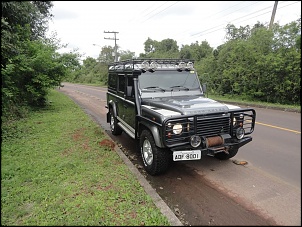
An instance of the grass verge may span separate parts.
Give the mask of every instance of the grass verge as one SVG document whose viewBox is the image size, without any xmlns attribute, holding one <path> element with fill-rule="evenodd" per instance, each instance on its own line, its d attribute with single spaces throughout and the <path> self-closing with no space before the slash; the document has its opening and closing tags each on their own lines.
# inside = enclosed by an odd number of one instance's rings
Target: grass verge
<svg viewBox="0 0 302 227">
<path fill-rule="evenodd" d="M 46 225 L 59 226 L 64 225 L 71 226 L 78 225 L 137 226 L 144 225 L 169 226 L 167 219 L 154 204 L 151 198 L 144 190 L 112 147 L 108 136 L 71 100 L 63 94 L 53 90 L 48 97 L 51 102 L 46 109 L 34 111 L 25 119 L 12 122 L 2 122 L 1 165 L 1 225 Z"/>
<path fill-rule="evenodd" d="M 265 108 L 276 109 L 285 111 L 296 112 L 301 113 L 301 105 L 287 105 L 275 103 L 270 103 L 257 101 L 253 101 L 244 99 L 241 97 L 232 96 L 228 95 L 223 96 L 219 95 L 215 95 L 211 94 L 212 95 L 208 95 L 208 97 L 217 101 L 231 103 L 239 105 L 247 105 L 255 107 Z"/>
</svg>

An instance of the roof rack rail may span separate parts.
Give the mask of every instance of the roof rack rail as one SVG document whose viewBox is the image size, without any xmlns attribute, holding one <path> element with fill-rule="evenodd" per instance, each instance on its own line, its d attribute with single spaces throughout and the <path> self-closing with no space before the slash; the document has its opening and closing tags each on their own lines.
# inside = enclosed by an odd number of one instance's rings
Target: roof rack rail
<svg viewBox="0 0 302 227">
<path fill-rule="evenodd" d="M 188 59 L 178 59 L 154 58 L 142 58 L 140 59 L 129 59 L 121 61 L 110 63 L 108 64 L 111 65 L 117 65 L 134 64 L 140 64 L 145 61 L 149 63 L 156 61 L 159 64 L 171 64 L 176 63 L 176 64 L 180 62 L 184 62 L 186 63 L 190 62 L 194 63 L 194 60 Z"/>
<path fill-rule="evenodd" d="M 110 63 L 108 64 L 109 70 L 120 70 L 135 69 L 135 68 L 139 69 L 142 68 L 137 65 L 143 65 L 141 64 L 147 63 L 151 65 L 152 63 L 156 63 L 158 65 L 174 65 L 176 66 L 180 64 L 181 63 L 189 63 L 194 64 L 194 60 L 188 59 L 178 59 L 160 58 L 143 58 L 139 59 L 130 59 L 116 62 Z"/>
</svg>

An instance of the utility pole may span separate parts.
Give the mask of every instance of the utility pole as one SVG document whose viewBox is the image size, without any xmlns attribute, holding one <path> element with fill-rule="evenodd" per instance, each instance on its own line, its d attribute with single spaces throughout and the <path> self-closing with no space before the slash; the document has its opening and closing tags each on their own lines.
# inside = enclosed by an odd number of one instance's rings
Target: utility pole
<svg viewBox="0 0 302 227">
<path fill-rule="evenodd" d="M 275 1 L 275 2 L 272 14 L 270 23 L 269 28 L 270 30 L 272 28 L 274 21 L 275 16 L 278 3 L 278 1 Z"/>
<path fill-rule="evenodd" d="M 104 33 L 114 33 L 114 38 L 105 38 L 104 36 L 104 40 L 105 39 L 115 40 L 115 49 L 114 47 L 115 51 L 114 49 L 115 53 L 114 51 L 115 55 L 115 62 L 119 61 L 118 60 L 117 55 L 117 49 L 116 40 L 119 40 L 117 39 L 116 38 L 116 34 L 119 32 L 111 31 L 113 32 L 106 31 L 108 32 L 104 31 Z"/>
</svg>

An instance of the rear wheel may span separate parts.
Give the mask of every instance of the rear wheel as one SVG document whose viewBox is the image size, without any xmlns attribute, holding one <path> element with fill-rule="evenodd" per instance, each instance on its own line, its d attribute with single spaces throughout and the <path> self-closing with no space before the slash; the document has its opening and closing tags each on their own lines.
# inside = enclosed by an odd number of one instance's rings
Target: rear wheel
<svg viewBox="0 0 302 227">
<path fill-rule="evenodd" d="M 117 123 L 118 123 L 117 118 L 115 117 L 112 109 L 110 109 L 110 125 L 111 133 L 114 135 L 120 135 L 122 133 L 122 129 L 119 127 Z"/>
<path fill-rule="evenodd" d="M 237 154 L 238 150 L 238 148 L 232 148 L 228 150 L 229 154 L 225 153 L 226 152 L 222 152 L 215 154 L 215 156 L 214 157 L 220 160 L 225 160 L 229 159 L 233 157 Z"/>
<path fill-rule="evenodd" d="M 170 165 L 170 164 L 172 157 L 170 151 L 163 149 L 160 148 L 156 146 L 154 139 L 151 133 L 147 130 L 143 130 L 140 136 L 140 140 L 139 144 L 140 146 L 140 150 L 144 166 L 144 169 L 151 175 L 158 175 L 163 173 L 167 171 Z"/>
</svg>

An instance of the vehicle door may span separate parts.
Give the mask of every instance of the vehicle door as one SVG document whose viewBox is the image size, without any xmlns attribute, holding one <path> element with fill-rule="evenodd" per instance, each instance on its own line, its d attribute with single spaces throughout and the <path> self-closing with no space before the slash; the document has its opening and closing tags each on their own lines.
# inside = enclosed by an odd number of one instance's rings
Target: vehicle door
<svg viewBox="0 0 302 227">
<path fill-rule="evenodd" d="M 135 126 L 135 119 L 136 113 L 135 106 L 134 87 L 133 77 L 129 76 L 127 76 L 125 86 L 126 84 L 125 91 L 125 99 L 123 109 L 124 107 L 124 119 L 127 124 L 127 127 L 131 129 L 132 132 L 134 132 Z"/>
<path fill-rule="evenodd" d="M 118 74 L 117 93 L 117 97 L 118 97 L 116 101 L 117 113 L 117 117 L 119 121 L 123 123 L 125 120 L 124 108 L 125 98 L 124 99 L 125 91 L 125 86 L 126 82 L 125 75 L 123 74 Z"/>
</svg>

